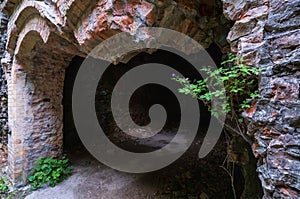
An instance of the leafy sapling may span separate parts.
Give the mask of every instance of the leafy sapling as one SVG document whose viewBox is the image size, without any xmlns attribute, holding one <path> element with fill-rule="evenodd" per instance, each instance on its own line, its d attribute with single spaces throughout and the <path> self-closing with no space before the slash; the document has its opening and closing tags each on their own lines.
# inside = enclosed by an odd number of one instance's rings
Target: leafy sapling
<svg viewBox="0 0 300 199">
<path fill-rule="evenodd" d="M 220 112 L 227 114 L 225 123 L 224 125 L 228 131 L 241 135 L 249 144 L 251 140 L 246 134 L 246 125 L 244 120 L 241 115 L 243 111 L 250 108 L 252 102 L 260 97 L 258 90 L 258 76 L 263 69 L 246 65 L 244 60 L 230 53 L 227 60 L 223 61 L 218 69 L 214 70 L 209 66 L 203 67 L 200 71 L 205 73 L 206 77 L 200 80 L 192 80 L 174 75 L 172 79 L 183 85 L 179 90 L 179 92 L 189 95 L 202 101 L 208 108 L 211 112 L 212 115 L 218 119 Z M 211 107 L 212 99 L 216 99 L 223 103 L 217 105 L 217 110 L 212 110 Z M 212 88 L 221 88 L 219 89 L 210 89 Z"/>
</svg>

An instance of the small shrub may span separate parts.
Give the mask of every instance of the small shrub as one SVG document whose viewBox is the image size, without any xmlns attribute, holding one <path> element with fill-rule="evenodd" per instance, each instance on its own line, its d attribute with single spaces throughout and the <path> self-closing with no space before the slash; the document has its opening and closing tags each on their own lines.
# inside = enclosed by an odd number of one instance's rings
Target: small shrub
<svg viewBox="0 0 300 199">
<path fill-rule="evenodd" d="M 213 70 L 211 66 L 203 67 L 201 70 L 208 76 L 202 80 L 192 81 L 187 78 L 175 77 L 172 79 L 180 83 L 184 87 L 179 89 L 179 92 L 186 94 L 199 99 L 210 108 L 211 99 L 215 98 L 222 99 L 224 103 L 220 105 L 220 109 L 217 111 L 221 111 L 225 113 L 230 113 L 234 112 L 241 113 L 245 109 L 250 108 L 250 102 L 254 99 L 260 98 L 257 87 L 257 78 L 259 74 L 262 69 L 251 66 L 245 65 L 243 59 L 239 58 L 232 54 L 228 55 L 228 59 L 222 62 L 222 67 L 218 68 L 217 70 Z M 221 90 L 210 91 L 207 85 L 215 86 L 219 86 L 224 85 Z M 218 112 L 212 112 L 212 115 L 218 117 Z"/>
<path fill-rule="evenodd" d="M 6 183 L 4 178 L 0 177 L 0 193 L 5 193 L 9 191 L 9 189 L 7 183 Z"/>
<path fill-rule="evenodd" d="M 71 175 L 72 168 L 71 167 L 69 161 L 66 157 L 61 158 L 63 159 L 57 160 L 59 159 L 47 158 L 41 158 L 37 160 L 37 166 L 32 170 L 32 174 L 28 179 L 32 186 L 32 189 L 35 190 L 40 188 L 44 185 L 46 184 L 52 187 L 61 182 Z"/>
<path fill-rule="evenodd" d="M 200 80 L 191 80 L 174 75 L 172 79 L 180 83 L 183 87 L 179 89 L 179 92 L 189 95 L 202 101 L 208 108 L 213 116 L 214 116 L 218 119 L 220 112 L 227 114 L 225 124 L 226 130 L 242 135 L 245 140 L 250 143 L 252 142 L 246 137 L 246 124 L 242 116 L 242 112 L 250 108 L 251 107 L 251 103 L 260 97 L 258 89 L 258 77 L 262 69 L 246 65 L 243 59 L 230 54 L 227 60 L 224 61 L 218 69 L 214 70 L 209 65 L 200 69 L 207 77 Z M 217 110 L 212 110 L 210 106 L 213 99 L 219 99 L 224 103 L 216 104 Z M 220 89 L 209 90 L 208 84 L 213 88 L 222 88 Z"/>
</svg>

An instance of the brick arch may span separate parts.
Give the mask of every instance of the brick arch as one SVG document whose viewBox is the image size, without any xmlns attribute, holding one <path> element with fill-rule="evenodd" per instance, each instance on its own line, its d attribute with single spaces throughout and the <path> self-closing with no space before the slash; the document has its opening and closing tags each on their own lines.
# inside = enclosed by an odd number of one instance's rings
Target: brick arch
<svg viewBox="0 0 300 199">
<path fill-rule="evenodd" d="M 61 103 L 65 70 L 74 54 L 84 56 L 98 44 L 107 38 L 121 31 L 132 32 L 140 26 L 158 26 L 172 29 L 187 34 L 207 48 L 212 42 L 212 35 L 218 27 L 218 32 L 227 32 L 213 24 L 220 20 L 216 18 L 211 22 L 205 19 L 199 22 L 196 16 L 199 3 L 190 3 L 186 0 L 173 2 L 166 2 L 161 5 L 157 1 L 135 0 L 124 1 L 120 0 L 89 0 L 85 1 L 77 0 L 28 1 L 6 0 L 10 2 L 15 2 L 16 6 L 9 8 L 8 41 L 6 48 L 13 61 L 7 64 L 13 67 L 9 78 L 9 119 L 12 132 L 9 143 L 10 152 L 9 159 L 10 164 L 9 168 L 12 181 L 15 185 L 26 183 L 26 178 L 36 159 L 44 156 L 59 156 L 62 151 L 62 107 Z"/>
<path fill-rule="evenodd" d="M 81 0 L 69 1 L 67 0 L 57 1 L 57 7 L 61 7 L 59 6 L 65 7 L 69 7 L 69 9 L 65 11 L 67 16 L 69 16 L 66 20 L 66 24 L 75 30 L 78 23 L 82 17 L 83 16 L 88 14 L 90 13 L 86 10 L 91 9 L 99 2 L 94 0 L 79 1 Z"/>
<path fill-rule="evenodd" d="M 75 54 L 80 54 L 77 46 L 72 43 L 66 35 L 60 34 L 61 22 L 63 21 L 49 19 L 46 12 L 42 7 L 43 2 L 31 1 L 23 1 L 18 9 L 10 15 L 11 19 L 9 25 L 8 40 L 6 48 L 12 59 L 10 75 L 8 83 L 9 91 L 9 125 L 11 130 L 11 134 L 8 139 L 9 154 L 8 158 L 9 168 L 9 175 L 14 186 L 20 186 L 26 184 L 28 175 L 33 167 L 35 162 L 38 158 L 51 156 L 56 157 L 61 155 L 63 151 L 63 110 L 62 103 L 65 69 Z M 77 29 L 68 29 L 71 27 L 63 27 L 69 32 L 76 33 Z M 79 21 L 86 23 L 87 17 Z M 93 10 L 92 13 L 98 12 Z"/>
<path fill-rule="evenodd" d="M 145 26 L 152 26 L 155 20 L 154 13 L 155 3 L 153 2 L 151 3 L 145 0 L 132 0 L 124 1 L 120 0 L 110 1 L 99 0 L 97 1 L 87 1 L 90 3 L 80 4 L 80 1 L 74 1 L 69 11 L 70 15 L 76 19 L 69 18 L 71 19 L 66 22 L 73 28 L 74 35 L 78 42 L 81 47 L 88 52 L 92 50 L 96 45 L 100 43 L 104 40 L 120 32 L 134 32 L 137 28 Z"/>
<path fill-rule="evenodd" d="M 13 13 L 12 13 L 10 17 L 11 19 L 9 22 L 8 26 L 13 28 L 9 28 L 7 34 L 7 38 L 8 38 L 7 42 L 6 47 L 9 53 L 12 55 L 16 46 L 18 39 L 19 34 L 21 34 L 21 31 L 24 31 L 24 26 L 26 26 L 32 18 L 38 17 L 42 18 L 46 21 L 47 20 L 49 25 L 54 26 L 54 25 L 58 26 L 62 25 L 62 19 L 58 12 L 54 11 L 54 7 L 50 10 L 52 11 L 46 11 L 48 10 L 43 7 L 47 6 L 42 2 L 32 1 L 22 1 L 19 8 Z M 53 14 L 55 14 L 54 18 Z"/>
<path fill-rule="evenodd" d="M 61 155 L 63 150 L 62 115 L 63 112 L 61 103 L 63 94 L 63 85 L 65 69 L 74 55 L 67 52 L 53 41 L 53 39 L 62 39 L 53 32 L 47 21 L 40 16 L 35 14 L 28 16 L 22 25 L 23 29 L 19 30 L 18 36 L 13 49 L 13 61 L 11 65 L 11 71 L 8 83 L 9 107 L 9 125 L 11 130 L 11 134 L 8 139 L 8 144 L 9 152 L 8 156 L 9 170 L 9 175 L 13 184 L 17 186 L 23 185 L 27 182 L 27 178 L 35 162 L 38 158 L 51 156 L 56 157 Z"/>
<path fill-rule="evenodd" d="M 33 49 L 38 42 L 41 41 L 44 43 L 47 43 L 50 34 L 50 30 L 49 27 L 45 21 L 40 17 L 33 17 L 33 18 L 28 21 L 28 22 L 19 34 L 19 37 L 16 43 L 16 47 L 15 48 L 14 53 L 16 57 L 21 59 L 30 57 L 30 54 Z"/>
</svg>

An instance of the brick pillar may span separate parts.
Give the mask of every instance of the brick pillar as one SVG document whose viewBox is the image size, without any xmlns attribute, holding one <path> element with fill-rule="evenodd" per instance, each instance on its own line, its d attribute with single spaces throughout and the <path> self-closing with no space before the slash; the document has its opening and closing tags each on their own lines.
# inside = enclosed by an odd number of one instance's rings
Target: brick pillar
<svg viewBox="0 0 300 199">
<path fill-rule="evenodd" d="M 14 185 L 20 186 L 25 184 L 32 168 L 33 168 L 37 159 L 43 157 L 58 157 L 62 155 L 63 149 L 63 109 L 62 105 L 63 87 L 65 72 L 65 68 L 68 64 L 71 57 L 59 52 L 56 53 L 53 49 L 39 49 L 39 54 L 24 62 L 15 59 L 12 68 L 11 80 L 9 84 L 9 119 L 12 132 L 9 138 L 9 174 Z"/>
<path fill-rule="evenodd" d="M 26 75 L 24 72 L 16 70 L 12 71 L 12 81 L 8 81 L 8 93 L 9 97 L 8 104 L 9 120 L 9 124 L 10 128 L 13 133 L 8 137 L 8 149 L 9 153 L 8 155 L 9 171 L 9 175 L 13 180 L 12 182 L 14 183 L 18 181 L 23 181 L 22 177 L 23 163 L 24 158 L 23 157 L 23 130 L 24 124 L 22 120 L 25 116 L 25 111 L 23 107 L 24 103 L 24 99 L 25 83 Z M 19 68 L 18 64 L 13 64 L 16 66 L 13 68 Z M 20 184 L 15 184 L 18 185 Z"/>
</svg>

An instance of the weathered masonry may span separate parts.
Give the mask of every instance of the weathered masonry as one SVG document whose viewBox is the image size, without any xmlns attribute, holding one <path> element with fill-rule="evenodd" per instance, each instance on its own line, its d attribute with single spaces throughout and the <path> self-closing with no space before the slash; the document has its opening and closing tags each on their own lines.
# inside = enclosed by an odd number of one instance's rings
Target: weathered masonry
<svg viewBox="0 0 300 199">
<path fill-rule="evenodd" d="M 1 7 L 7 18 L 7 31 L 5 17 L 1 17 L 0 33 L 6 33 L 6 37 L 1 38 L 2 45 L 5 39 L 5 49 L 0 48 L 3 54 L 2 63 L 5 69 L 5 75 L 8 87 L 8 160 L 10 178 L 16 186 L 24 184 L 29 172 L 37 158 L 49 156 L 60 156 L 63 151 L 63 109 L 62 102 L 65 71 L 74 56 L 84 57 L 98 44 L 107 38 L 119 32 L 134 32 L 137 28 L 145 26 L 156 26 L 174 29 L 190 36 L 206 48 L 214 43 L 225 53 L 232 51 L 245 58 L 250 65 L 266 68 L 260 78 L 260 88 L 261 98 L 247 116 L 250 122 L 248 135 L 253 139 L 253 152 L 258 159 L 258 165 L 257 170 L 263 186 L 265 198 L 300 198 L 300 95 L 299 91 L 300 73 L 300 0 L 236 0 L 232 1 L 226 0 L 173 0 L 32 0 L 2 0 Z M 5 104 L 5 94 L 1 93 L 2 103 Z M 6 121 L 4 116 L 4 126 L 7 131 Z"/>
</svg>

